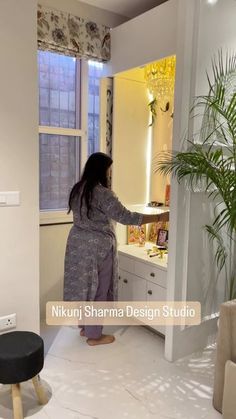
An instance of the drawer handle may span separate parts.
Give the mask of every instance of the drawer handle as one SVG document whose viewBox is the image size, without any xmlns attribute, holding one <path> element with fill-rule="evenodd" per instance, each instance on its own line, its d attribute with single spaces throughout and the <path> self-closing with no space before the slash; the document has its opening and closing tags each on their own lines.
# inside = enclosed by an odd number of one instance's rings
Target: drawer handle
<svg viewBox="0 0 236 419">
<path fill-rule="evenodd" d="M 126 279 L 123 280 L 124 283 L 128 283 L 128 280 Z"/>
<path fill-rule="evenodd" d="M 151 295 L 152 295 L 152 290 L 148 290 L 148 294 Z"/>
<path fill-rule="evenodd" d="M 155 277 L 155 273 L 151 272 L 153 273 L 150 273 L 151 278 L 152 277 Z"/>
</svg>

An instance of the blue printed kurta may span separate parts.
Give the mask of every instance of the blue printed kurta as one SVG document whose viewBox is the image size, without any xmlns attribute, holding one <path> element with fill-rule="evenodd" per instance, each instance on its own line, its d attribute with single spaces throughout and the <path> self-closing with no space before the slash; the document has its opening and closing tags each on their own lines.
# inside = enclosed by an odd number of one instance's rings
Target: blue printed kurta
<svg viewBox="0 0 236 419">
<path fill-rule="evenodd" d="M 89 219 L 87 216 L 87 208 L 85 204 L 82 205 L 82 217 L 80 214 L 80 201 L 74 202 L 72 207 L 73 215 L 73 226 L 70 231 L 67 242 L 65 258 L 64 291 L 64 301 L 93 301 L 95 297 L 98 285 L 98 271 L 103 261 L 112 249 L 113 261 L 113 275 L 109 292 L 108 300 L 117 300 L 118 288 L 118 269 L 117 246 L 114 225 L 114 221 L 127 225 L 141 225 L 143 214 L 135 212 L 131 212 L 125 208 L 111 190 L 100 185 L 98 185 L 94 188 Z"/>
</svg>

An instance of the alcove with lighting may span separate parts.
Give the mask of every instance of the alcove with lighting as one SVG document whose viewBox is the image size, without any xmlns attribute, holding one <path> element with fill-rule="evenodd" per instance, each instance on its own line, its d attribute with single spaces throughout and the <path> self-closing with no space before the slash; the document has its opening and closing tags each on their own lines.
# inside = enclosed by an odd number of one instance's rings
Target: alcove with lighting
<svg viewBox="0 0 236 419">
<path fill-rule="evenodd" d="M 172 139 L 174 108 L 175 57 L 171 56 L 149 64 L 116 74 L 114 78 L 113 93 L 113 158 L 114 162 L 113 179 L 113 188 L 123 203 L 130 209 L 148 213 L 168 210 L 169 204 L 166 197 L 167 190 L 170 180 L 160 174 L 156 173 L 156 163 L 161 152 L 172 150 Z M 126 244 L 125 228 L 118 225 L 118 240 L 120 244 Z M 153 207 L 147 205 L 152 202 L 158 207 Z"/>
</svg>

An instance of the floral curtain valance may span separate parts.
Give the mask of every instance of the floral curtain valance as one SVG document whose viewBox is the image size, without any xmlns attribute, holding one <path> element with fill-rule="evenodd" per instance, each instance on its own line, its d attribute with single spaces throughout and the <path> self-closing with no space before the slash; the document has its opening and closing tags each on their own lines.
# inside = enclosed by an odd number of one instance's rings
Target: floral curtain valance
<svg viewBox="0 0 236 419">
<path fill-rule="evenodd" d="M 56 52 L 75 57 L 82 57 L 102 61 L 108 61 L 110 58 L 110 30 L 107 26 L 100 25 L 80 17 L 74 16 L 68 13 L 47 8 L 41 5 L 38 5 L 38 49 Z"/>
</svg>

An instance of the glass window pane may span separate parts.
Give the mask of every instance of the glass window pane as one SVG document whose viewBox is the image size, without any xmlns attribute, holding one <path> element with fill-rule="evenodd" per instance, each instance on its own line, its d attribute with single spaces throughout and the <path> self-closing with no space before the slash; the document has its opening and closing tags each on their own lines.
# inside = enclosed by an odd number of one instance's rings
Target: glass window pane
<svg viewBox="0 0 236 419">
<path fill-rule="evenodd" d="M 46 51 L 38 51 L 39 84 L 39 124 L 42 125 L 57 126 L 65 128 L 80 128 L 80 123 L 76 115 L 80 115 L 80 109 L 77 108 L 80 101 L 75 99 L 80 97 L 80 83 L 77 83 L 78 79 L 77 73 L 80 74 L 80 62 L 74 58 L 61 55 Z M 70 116 L 73 112 L 74 117 Z"/>
<path fill-rule="evenodd" d="M 88 63 L 88 153 L 89 155 L 99 150 L 99 100 L 100 102 L 99 92 L 100 78 L 102 77 L 103 65 L 104 64 L 89 60 Z"/>
<path fill-rule="evenodd" d="M 89 145 L 88 143 L 89 151 L 89 155 L 99 150 L 99 115 L 91 114 L 89 114 L 88 117 L 88 137 Z"/>
<path fill-rule="evenodd" d="M 50 92 L 50 108 L 59 108 L 59 92 L 57 90 L 51 89 Z"/>
<path fill-rule="evenodd" d="M 78 170 L 79 161 L 76 161 L 77 157 L 76 148 L 78 145 L 79 137 L 63 136 L 48 134 L 40 134 L 39 138 L 40 144 L 39 143 L 40 155 L 40 210 L 51 210 L 68 209 L 68 199 L 70 191 L 76 180 L 76 169 Z"/>
<path fill-rule="evenodd" d="M 98 115 L 99 113 L 99 96 L 97 96 L 99 95 L 95 96 L 95 100 L 94 103 L 95 101 L 94 106 L 94 113 Z"/>
<path fill-rule="evenodd" d="M 40 108 L 40 115 L 41 125 L 49 125 L 49 113 L 45 110 L 41 110 Z"/>
<path fill-rule="evenodd" d="M 94 95 L 90 94 L 89 95 L 89 100 L 88 105 L 89 113 L 93 114 L 94 110 Z"/>
</svg>

